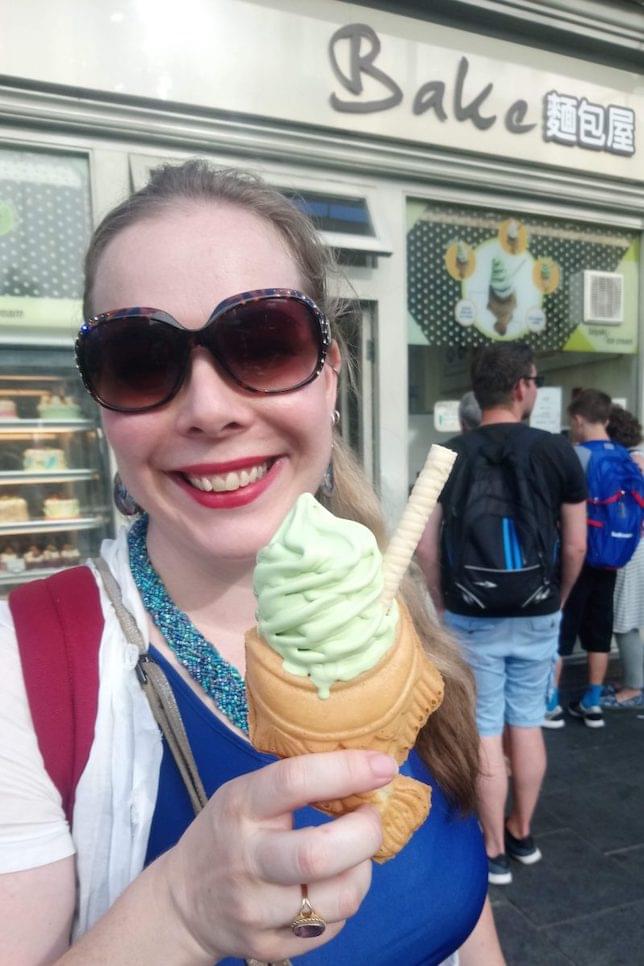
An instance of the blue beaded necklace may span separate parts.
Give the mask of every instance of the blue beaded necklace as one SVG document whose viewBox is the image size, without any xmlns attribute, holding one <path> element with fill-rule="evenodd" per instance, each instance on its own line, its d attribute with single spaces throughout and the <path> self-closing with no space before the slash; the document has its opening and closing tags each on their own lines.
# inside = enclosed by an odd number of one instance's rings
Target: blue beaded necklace
<svg viewBox="0 0 644 966">
<path fill-rule="evenodd" d="M 245 683 L 238 670 L 227 662 L 194 626 L 187 616 L 171 600 L 162 581 L 149 560 L 146 541 L 148 524 L 148 515 L 143 515 L 133 525 L 128 534 L 129 559 L 131 571 L 145 607 L 177 658 L 232 723 L 244 732 L 248 732 L 248 712 Z"/>
</svg>

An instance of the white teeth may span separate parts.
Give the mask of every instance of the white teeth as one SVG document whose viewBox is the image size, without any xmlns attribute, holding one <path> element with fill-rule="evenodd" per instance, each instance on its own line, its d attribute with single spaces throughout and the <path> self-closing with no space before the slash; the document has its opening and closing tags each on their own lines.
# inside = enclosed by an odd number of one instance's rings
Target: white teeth
<svg viewBox="0 0 644 966">
<path fill-rule="evenodd" d="M 234 491 L 262 479 L 268 471 L 268 466 L 266 462 L 238 472 L 228 472 L 227 474 L 207 476 L 198 476 L 187 474 L 187 478 L 191 485 L 204 492 L 215 492 Z"/>
</svg>

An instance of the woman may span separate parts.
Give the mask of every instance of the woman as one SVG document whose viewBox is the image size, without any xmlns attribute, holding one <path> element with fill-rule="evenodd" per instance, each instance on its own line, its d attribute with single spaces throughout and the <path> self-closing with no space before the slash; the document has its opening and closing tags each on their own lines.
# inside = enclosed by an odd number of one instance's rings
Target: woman
<svg viewBox="0 0 644 966">
<path fill-rule="evenodd" d="M 109 315 L 82 327 L 77 355 L 85 383 L 102 406 L 103 425 L 130 501 L 146 513 L 101 550 L 155 659 L 170 681 L 209 801 L 194 821 L 186 791 L 138 686 L 123 633 L 105 601 L 99 706 L 91 755 L 77 788 L 72 840 L 56 794 L 41 765 L 24 698 L 10 617 L 4 611 L 0 639 L 3 679 L 11 689 L 0 731 L 9 767 L 0 774 L 4 863 L 0 880 L 0 963 L 80 962 L 202 964 L 302 957 L 306 963 L 438 963 L 459 946 L 477 922 L 485 894 L 485 864 L 476 822 L 463 816 L 472 806 L 476 753 L 470 680 L 452 646 L 430 622 L 409 580 L 405 591 L 417 624 L 446 680 L 446 700 L 422 733 L 406 769 L 434 785 L 432 816 L 395 861 L 372 870 L 370 858 L 379 847 L 380 831 L 376 814 L 367 807 L 331 822 L 307 804 L 381 787 L 396 769 L 388 755 L 347 751 L 276 762 L 252 749 L 244 731 L 244 631 L 255 623 L 252 574 L 256 553 L 268 541 L 301 492 L 317 493 L 323 480 L 330 510 L 359 519 L 384 536 L 375 497 L 332 429 L 341 354 L 336 336 L 328 340 L 324 315 L 333 323 L 334 307 L 326 289 L 329 261 L 309 222 L 280 195 L 250 176 L 212 170 L 196 161 L 157 170 L 148 186 L 109 214 L 95 233 L 86 261 L 85 318 Z M 321 936 L 300 939 L 289 927 L 308 902 L 328 926 Z M 469 947 L 489 947 L 491 916 L 487 904 Z M 208 662 L 205 672 L 185 657 L 190 648 Z M 12 747 L 28 749 L 16 760 Z M 500 962 L 497 945 L 489 961 Z"/>
<path fill-rule="evenodd" d="M 641 540 L 633 557 L 617 574 L 614 596 L 614 617 L 613 630 L 618 645 L 622 667 L 622 685 L 617 691 L 610 687 L 601 699 L 601 706 L 608 710 L 619 710 L 644 707 L 644 644 L 640 635 L 640 628 L 644 627 L 644 541 Z M 641 425 L 634 415 L 621 407 L 612 405 L 607 431 L 611 439 L 628 449 L 640 468 L 644 473 L 644 452 Z"/>
</svg>

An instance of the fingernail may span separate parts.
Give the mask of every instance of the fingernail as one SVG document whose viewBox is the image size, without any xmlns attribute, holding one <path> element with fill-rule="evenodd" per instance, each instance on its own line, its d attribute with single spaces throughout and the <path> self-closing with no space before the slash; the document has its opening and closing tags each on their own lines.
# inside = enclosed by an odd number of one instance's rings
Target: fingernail
<svg viewBox="0 0 644 966">
<path fill-rule="evenodd" d="M 391 756 L 375 751 L 369 752 L 369 762 L 373 775 L 378 778 L 392 778 L 398 773 L 398 764 Z"/>
</svg>

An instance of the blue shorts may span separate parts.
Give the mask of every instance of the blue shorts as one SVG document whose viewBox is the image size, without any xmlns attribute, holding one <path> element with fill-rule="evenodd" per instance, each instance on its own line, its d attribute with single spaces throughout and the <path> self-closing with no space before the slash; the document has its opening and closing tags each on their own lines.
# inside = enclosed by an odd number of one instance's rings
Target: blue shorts
<svg viewBox="0 0 644 966">
<path fill-rule="evenodd" d="M 461 644 L 464 656 L 474 672 L 477 688 L 476 716 L 479 735 L 493 736 L 502 734 L 505 723 L 522 727 L 539 727 L 543 721 L 549 676 L 557 650 L 561 613 L 530 617 L 505 618 L 483 617 L 468 617 L 445 611 L 445 623 Z"/>
</svg>

